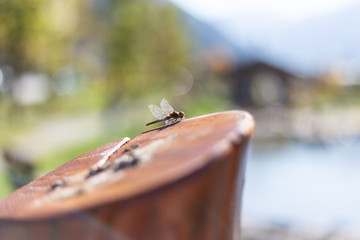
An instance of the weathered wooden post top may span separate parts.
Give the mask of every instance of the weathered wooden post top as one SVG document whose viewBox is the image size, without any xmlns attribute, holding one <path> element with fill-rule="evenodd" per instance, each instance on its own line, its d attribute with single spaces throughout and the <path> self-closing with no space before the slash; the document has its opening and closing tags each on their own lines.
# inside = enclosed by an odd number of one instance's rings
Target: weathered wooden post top
<svg viewBox="0 0 360 240">
<path fill-rule="evenodd" d="M 73 159 L 55 170 L 19 189 L 0 202 L 0 239 L 155 239 L 240 239 L 240 213 L 245 164 L 244 159 L 249 139 L 254 131 L 254 123 L 251 115 L 243 111 L 227 111 L 198 117 L 152 129 L 139 135 L 133 139 L 123 138 L 100 147 Z"/>
</svg>

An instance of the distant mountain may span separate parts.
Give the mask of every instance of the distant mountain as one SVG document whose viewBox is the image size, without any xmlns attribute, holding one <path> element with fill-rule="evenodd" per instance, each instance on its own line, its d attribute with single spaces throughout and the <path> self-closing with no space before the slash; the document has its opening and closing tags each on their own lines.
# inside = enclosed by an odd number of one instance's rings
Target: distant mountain
<svg viewBox="0 0 360 240">
<path fill-rule="evenodd" d="M 360 3 L 357 3 L 351 7 L 341 10 L 334 14 L 310 19 L 300 23 L 294 24 L 268 16 L 261 15 L 255 16 L 240 16 L 227 19 L 216 24 L 217 28 L 229 38 L 234 44 L 240 48 L 246 48 L 248 53 L 255 58 L 262 59 L 280 65 L 289 70 L 302 74 L 315 74 L 323 70 L 335 61 L 344 60 L 360 60 L 360 32 L 357 27 L 360 22 Z"/>
<path fill-rule="evenodd" d="M 192 16 L 185 12 L 181 11 L 181 17 L 185 26 L 186 30 L 195 54 L 204 51 L 209 48 L 216 47 L 221 48 L 228 53 L 233 57 L 235 61 L 240 62 L 241 59 L 250 57 L 250 54 L 248 57 L 246 54 L 238 45 L 216 29 L 215 27 L 208 23 L 202 21 L 193 16 Z"/>
<path fill-rule="evenodd" d="M 360 32 L 358 28 L 358 23 L 360 23 L 360 3 L 352 7 L 339 12 L 336 14 L 312 19 L 294 26 L 280 33 L 279 34 L 276 39 L 276 48 L 279 54 L 295 60 L 294 62 L 302 65 L 309 70 L 314 67 L 325 67 L 335 61 L 342 60 L 360 60 Z"/>
</svg>

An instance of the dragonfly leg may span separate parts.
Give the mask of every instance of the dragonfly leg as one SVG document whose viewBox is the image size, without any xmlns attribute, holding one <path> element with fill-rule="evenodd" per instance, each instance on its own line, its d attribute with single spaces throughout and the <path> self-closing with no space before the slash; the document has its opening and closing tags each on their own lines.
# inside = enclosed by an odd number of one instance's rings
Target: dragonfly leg
<svg viewBox="0 0 360 240">
<path fill-rule="evenodd" d="M 170 119 L 165 121 L 165 124 L 171 124 L 176 122 L 176 120 L 172 118 Z"/>
</svg>

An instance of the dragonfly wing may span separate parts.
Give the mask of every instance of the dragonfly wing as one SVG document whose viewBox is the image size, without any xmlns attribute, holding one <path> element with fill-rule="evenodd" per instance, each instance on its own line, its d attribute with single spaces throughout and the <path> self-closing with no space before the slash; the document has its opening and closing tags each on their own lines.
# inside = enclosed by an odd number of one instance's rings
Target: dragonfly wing
<svg viewBox="0 0 360 240">
<path fill-rule="evenodd" d="M 159 107 L 154 104 L 150 104 L 152 105 L 149 105 L 149 108 L 151 112 L 154 116 L 156 118 L 160 120 L 162 120 L 166 118 L 169 114 Z"/>
<path fill-rule="evenodd" d="M 160 104 L 161 108 L 162 109 L 167 112 L 170 113 L 174 112 L 174 110 L 170 105 L 167 100 L 163 98 Z"/>
</svg>

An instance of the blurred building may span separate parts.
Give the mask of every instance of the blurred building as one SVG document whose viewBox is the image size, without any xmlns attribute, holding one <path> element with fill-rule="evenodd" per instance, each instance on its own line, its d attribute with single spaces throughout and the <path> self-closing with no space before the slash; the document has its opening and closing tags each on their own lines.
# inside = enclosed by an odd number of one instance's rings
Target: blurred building
<svg viewBox="0 0 360 240">
<path fill-rule="evenodd" d="M 232 100 L 236 103 L 243 106 L 253 106 L 264 107 L 276 105 L 290 105 L 291 101 L 290 94 L 291 96 L 291 90 L 294 83 L 300 80 L 300 78 L 287 71 L 264 62 L 258 61 L 245 65 L 241 65 L 237 67 L 225 76 L 229 79 Z"/>
</svg>

